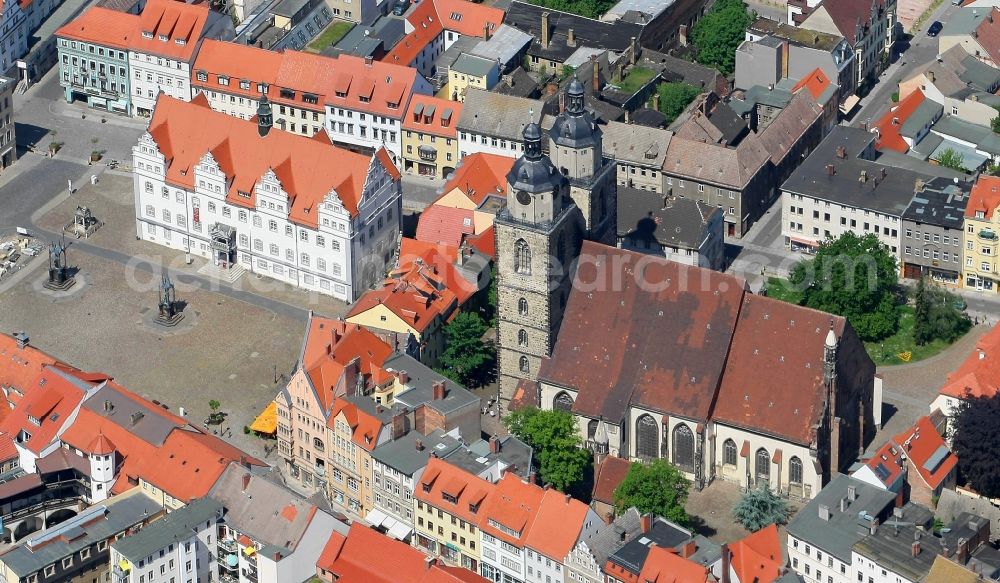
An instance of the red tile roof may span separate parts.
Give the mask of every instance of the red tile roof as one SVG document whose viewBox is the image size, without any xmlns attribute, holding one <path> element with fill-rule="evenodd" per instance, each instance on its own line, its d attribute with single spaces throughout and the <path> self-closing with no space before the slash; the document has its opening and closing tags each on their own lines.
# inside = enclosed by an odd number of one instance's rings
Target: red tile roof
<svg viewBox="0 0 1000 583">
<path fill-rule="evenodd" d="M 418 483 L 414 488 L 414 495 L 417 500 L 431 505 L 473 524 L 479 524 L 481 519 L 485 514 L 485 505 L 496 489 L 493 484 L 466 471 L 450 464 L 439 458 L 431 457 Z M 446 500 L 443 495 L 446 490 L 456 500 L 455 504 Z M 477 509 L 474 513 L 470 507 Z"/>
<path fill-rule="evenodd" d="M 637 581 L 643 583 L 708 583 L 712 580 L 709 568 L 680 556 L 673 550 L 653 545 L 650 548 Z"/>
<path fill-rule="evenodd" d="M 865 461 L 864 464 L 878 480 L 880 480 L 886 489 L 893 489 L 898 480 L 902 477 L 905 463 L 902 453 L 892 440 L 889 440 L 878 449 L 871 458 Z"/>
<path fill-rule="evenodd" d="M 616 456 L 608 456 L 596 467 L 592 499 L 607 504 L 614 505 L 614 492 L 626 476 L 631 465 L 629 461 Z"/>
<path fill-rule="evenodd" d="M 831 82 L 829 78 L 821 68 L 817 68 L 801 79 L 792 89 L 792 94 L 803 88 L 807 89 L 812 96 L 814 100 L 818 100 L 823 93 L 830 86 Z"/>
<path fill-rule="evenodd" d="M 409 105 L 401 127 L 406 130 L 453 139 L 457 138 L 457 121 L 461 114 L 463 103 L 440 98 L 422 95 L 412 95 Z"/>
<path fill-rule="evenodd" d="M 573 408 L 575 412 L 616 422 L 624 417 L 629 402 L 666 413 L 680 414 L 690 419 L 706 421 L 725 366 L 726 355 L 742 302 L 745 281 L 736 277 L 585 241 L 580 255 L 590 260 L 580 262 L 573 286 L 552 357 L 542 361 L 538 379 L 580 390 Z M 641 277 L 636 277 L 631 268 L 642 262 Z"/>
<path fill-rule="evenodd" d="M 561 563 L 574 547 L 585 525 L 590 509 L 586 504 L 556 490 L 550 489 L 544 491 L 537 514 L 524 541 L 524 545 L 551 559 Z"/>
<path fill-rule="evenodd" d="M 61 27 L 56 32 L 56 37 L 91 43 L 124 50 L 129 49 L 134 36 L 139 34 L 138 28 L 139 16 L 97 6 L 92 6 L 79 16 Z"/>
<path fill-rule="evenodd" d="M 713 417 L 716 421 L 740 428 L 749 428 L 805 445 L 812 443 L 815 425 L 823 412 L 826 395 L 823 378 L 823 363 L 826 339 L 832 324 L 835 333 L 842 343 L 848 325 L 844 318 L 762 296 L 746 294 L 735 332 Z M 777 384 L 773 382 L 774 375 L 783 381 Z M 767 370 L 769 375 L 761 375 L 760 370 Z M 855 337 L 851 330 L 848 340 Z"/>
<path fill-rule="evenodd" d="M 354 443 L 365 450 L 371 452 L 378 444 L 379 436 L 383 428 L 383 421 L 377 417 L 365 411 L 353 403 L 343 398 L 337 398 L 334 404 L 327 423 L 328 427 L 332 429 L 338 416 L 343 414 L 345 420 L 351 429 L 351 438 Z"/>
<path fill-rule="evenodd" d="M 772 583 L 782 576 L 784 568 L 784 561 L 777 526 L 772 524 L 738 541 L 731 543 L 729 548 L 732 553 L 731 566 L 740 581 L 747 582 Z"/>
<path fill-rule="evenodd" d="M 419 218 L 415 236 L 417 240 L 435 244 L 441 244 L 458 247 L 467 235 L 474 234 L 475 229 L 473 210 L 448 207 L 437 205 L 430 205 L 421 214 Z"/>
<path fill-rule="evenodd" d="M 990 10 L 992 14 L 987 18 L 983 18 L 976 30 L 975 40 L 987 53 L 994 64 L 1000 64 L 1000 11 L 995 7 L 984 7 L 984 10 Z"/>
<path fill-rule="evenodd" d="M 450 262 L 454 262 L 457 258 L 458 254 L 458 246 L 431 243 L 423 241 L 419 241 L 413 238 L 403 237 L 401 240 L 398 266 L 403 267 L 412 264 L 413 260 L 422 256 L 432 249 L 444 257 Z"/>
<path fill-rule="evenodd" d="M 453 569 L 427 563 L 427 557 L 420 551 L 404 543 L 392 539 L 370 528 L 355 522 L 346 537 L 339 533 L 333 533 L 327 542 L 316 564 L 319 569 L 332 574 L 338 583 L 487 583 L 487 580 L 466 569 Z"/>
<path fill-rule="evenodd" d="M 209 17 L 209 4 L 189 4 L 172 0 L 148 0 L 139 18 L 137 32 L 132 34 L 129 45 L 130 50 L 148 54 L 157 55 L 176 60 L 190 62 L 195 53 Z M 151 38 L 143 33 L 151 33 Z"/>
<path fill-rule="evenodd" d="M 278 53 L 236 43 L 205 40 L 191 71 L 191 87 L 258 99 L 260 94 L 256 84 L 262 83 L 296 91 L 294 98 L 283 98 L 278 89 L 269 89 L 267 95 L 276 104 L 293 104 L 297 107 L 320 111 L 324 104 L 400 119 L 404 116 L 407 101 L 416 81 L 416 70 L 380 61 L 367 65 L 364 59 L 351 55 L 331 57 L 290 50 Z M 307 103 L 302 93 L 308 93 L 316 97 L 316 103 Z M 219 84 L 219 75 L 230 78 L 228 85 Z M 200 71 L 208 75 L 207 81 L 199 81 L 197 77 Z M 246 90 L 240 87 L 239 80 L 251 81 Z"/>
<path fill-rule="evenodd" d="M 511 157 L 482 153 L 475 153 L 464 158 L 444 186 L 443 193 L 447 194 L 458 187 L 476 206 L 480 206 L 489 195 L 505 197 L 507 189 L 507 175 L 512 167 L 515 159 Z"/>
<path fill-rule="evenodd" d="M 84 451 L 93 455 L 104 455 L 112 453 L 116 450 L 115 446 L 107 437 L 102 434 L 98 434 L 91 442 Z"/>
<path fill-rule="evenodd" d="M 111 381 L 93 398 L 104 398 L 103 391 L 110 391 L 106 397 L 125 398 L 139 404 L 145 414 L 140 423 L 149 423 L 167 432 L 162 444 L 147 441 L 129 425 L 104 414 L 100 406 L 80 406 L 76 419 L 60 438 L 64 442 L 85 452 L 101 437 L 112 443 L 122 461 L 112 492 L 120 493 L 133 487 L 130 481 L 141 479 L 161 489 L 169 495 L 186 503 L 206 495 L 230 462 L 244 459 L 256 465 L 265 465 L 218 438 L 208 434 Z"/>
<path fill-rule="evenodd" d="M 1000 204 L 1000 177 L 981 175 L 977 180 L 970 193 L 969 201 L 966 207 L 965 216 L 968 218 L 976 218 L 977 211 L 983 212 L 986 219 L 992 219 L 993 213 Z"/>
<path fill-rule="evenodd" d="M 20 441 L 21 445 L 31 452 L 38 454 L 58 437 L 58 433 L 66 423 L 85 397 L 85 387 L 90 388 L 91 384 L 80 379 L 77 370 L 57 365 L 44 366 L 40 373 L 27 389 L 24 396 L 13 411 L 0 424 L 0 433 L 5 441 L 15 439 L 22 430 L 28 437 Z"/>
<path fill-rule="evenodd" d="M 455 315 L 460 304 L 459 293 L 463 292 L 462 288 L 450 289 L 447 280 L 434 263 L 429 264 L 415 261 L 411 265 L 402 267 L 394 271 L 384 283 L 382 289 L 369 291 L 362 295 L 352 308 L 347 317 L 354 317 L 378 306 L 382 305 L 419 333 L 425 331 L 429 325 L 439 318 L 446 322 Z"/>
<path fill-rule="evenodd" d="M 445 30 L 453 31 L 462 35 L 484 37 L 487 30 L 491 33 L 503 22 L 504 12 L 496 8 L 463 0 L 424 0 L 417 4 L 405 19 L 414 29 L 395 45 L 382 61 L 404 65 L 410 65 L 421 51 Z"/>
<path fill-rule="evenodd" d="M 23 348 L 18 348 L 16 340 L 11 336 L 0 332 L 0 385 L 11 407 L 0 406 L 0 421 L 9 414 L 10 409 L 18 403 L 26 392 L 30 384 L 34 382 L 45 366 L 57 363 L 56 359 L 29 344 Z"/>
<path fill-rule="evenodd" d="M 211 110 L 202 94 L 189 103 L 161 94 L 149 126 L 149 131 L 167 161 L 167 182 L 193 190 L 195 186 L 195 167 L 206 153 L 212 154 L 229 181 L 228 201 L 233 205 L 253 207 L 256 203 L 255 185 L 267 172 L 273 171 L 289 194 L 289 221 L 315 229 L 318 219 L 317 206 L 335 191 L 340 201 L 352 216 L 356 216 L 366 179 L 375 159 L 324 144 L 316 140 L 273 129 L 264 137 L 259 136 L 257 124 Z M 315 168 L 326 168 L 325 172 L 316 172 Z M 378 157 L 380 166 L 386 157 Z"/>
<path fill-rule="evenodd" d="M 497 483 L 493 494 L 484 505 L 479 521 L 479 526 L 482 531 L 519 547 L 524 546 L 536 520 L 545 491 L 536 485 L 527 482 L 513 472 L 507 472 Z M 502 530 L 492 524 L 497 523 L 507 528 Z M 507 529 L 516 533 L 516 535 L 510 534 Z M 541 543 L 540 537 L 534 542 Z"/>
<path fill-rule="evenodd" d="M 909 461 L 915 468 L 922 480 L 933 490 L 941 485 L 956 467 L 958 459 L 956 455 L 952 453 L 944 439 L 935 428 L 929 416 L 923 416 L 910 428 L 894 437 L 893 441 L 900 450 L 908 457 Z"/>
<path fill-rule="evenodd" d="M 383 362 L 393 351 L 392 347 L 368 330 L 358 325 L 348 323 L 343 320 L 312 316 L 308 324 L 301 365 L 312 384 L 325 416 L 330 414 L 335 399 L 347 393 L 351 381 L 355 380 L 357 375 L 364 377 L 379 376 Z"/>
<path fill-rule="evenodd" d="M 874 124 L 878 131 L 878 138 L 876 142 L 876 147 L 881 150 L 890 150 L 905 154 L 909 150 L 909 146 L 901 135 L 900 130 L 907 120 L 926 99 L 922 91 L 916 90 L 909 94 L 896 106 L 892 108 Z"/>
</svg>

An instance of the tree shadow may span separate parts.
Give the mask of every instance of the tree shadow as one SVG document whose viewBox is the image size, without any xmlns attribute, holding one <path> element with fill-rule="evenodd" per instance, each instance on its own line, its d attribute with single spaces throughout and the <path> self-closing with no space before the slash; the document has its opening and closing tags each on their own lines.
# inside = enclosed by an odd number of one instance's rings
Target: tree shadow
<svg viewBox="0 0 1000 583">
<path fill-rule="evenodd" d="M 691 516 L 688 527 L 697 534 L 710 538 L 717 534 L 717 530 L 707 524 L 703 518 L 699 516 Z"/>
</svg>

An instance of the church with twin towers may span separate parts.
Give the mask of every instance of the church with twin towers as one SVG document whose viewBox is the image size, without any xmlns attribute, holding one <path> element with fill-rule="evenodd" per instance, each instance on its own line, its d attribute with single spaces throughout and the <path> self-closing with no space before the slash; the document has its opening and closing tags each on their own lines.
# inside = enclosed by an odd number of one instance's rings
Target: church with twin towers
<svg viewBox="0 0 1000 583">
<path fill-rule="evenodd" d="M 507 405 L 521 379 L 536 380 L 542 358 L 551 355 L 571 286 L 574 266 L 584 239 L 614 246 L 617 234 L 616 214 L 617 202 L 615 161 L 603 157 L 601 132 L 592 113 L 586 109 L 583 84 L 575 77 L 566 89 L 565 106 L 546 137 L 538 124 L 530 123 L 523 130 L 524 152 L 508 174 L 507 206 L 496 217 L 498 312 L 498 364 L 501 403 Z M 548 141 L 548 154 L 543 153 L 543 139 Z"/>
</svg>

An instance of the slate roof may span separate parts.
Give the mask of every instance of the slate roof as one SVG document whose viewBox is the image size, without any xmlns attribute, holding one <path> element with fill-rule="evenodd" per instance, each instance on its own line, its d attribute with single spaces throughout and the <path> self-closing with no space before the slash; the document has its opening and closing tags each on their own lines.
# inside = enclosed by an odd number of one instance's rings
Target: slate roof
<svg viewBox="0 0 1000 583">
<path fill-rule="evenodd" d="M 708 270 L 703 270 L 585 241 L 580 255 L 595 259 L 579 266 L 576 276 L 579 281 L 596 282 L 603 277 L 621 277 L 621 285 L 598 287 L 609 291 L 582 292 L 575 286 L 568 299 L 564 319 L 552 356 L 542 361 L 539 380 L 580 390 L 572 410 L 579 414 L 619 422 L 626 413 L 629 403 L 699 421 L 706 421 L 724 366 L 726 353 L 736 322 L 745 283 L 742 279 Z M 675 282 L 656 291 L 639 284 L 636 277 L 621 276 L 616 269 L 607 269 L 608 264 L 621 269 L 643 258 L 646 266 L 644 276 L 647 281 Z M 596 336 L 593 330 L 606 331 Z"/>
<path fill-rule="evenodd" d="M 480 399 L 462 386 L 427 367 L 409 355 L 397 353 L 386 360 L 383 365 L 384 368 L 407 372 L 409 380 L 406 384 L 407 390 L 395 394 L 395 401 L 399 404 L 408 407 L 411 411 L 424 404 L 444 414 L 450 413 L 478 402 Z M 442 380 L 445 384 L 445 398 L 441 400 L 434 400 L 432 384 Z M 467 439 L 479 438 L 477 436 L 463 436 Z"/>
<path fill-rule="evenodd" d="M 539 85 L 522 67 L 518 67 L 509 73 L 501 77 L 500 81 L 493 89 L 493 91 L 500 94 L 529 99 L 534 99 L 540 94 Z"/>
<path fill-rule="evenodd" d="M 895 573 L 910 581 L 922 581 L 929 571 L 937 554 L 943 550 L 944 540 L 929 534 L 922 535 L 919 541 L 921 548 L 919 553 L 914 558 L 911 545 L 916 541 L 917 529 L 913 524 L 927 527 L 934 514 L 929 510 L 911 502 L 902 507 L 900 517 L 890 517 L 877 530 L 875 534 L 864 537 L 853 546 L 854 551 L 878 565 Z M 892 522 L 905 522 L 910 524 L 893 526 Z"/>
<path fill-rule="evenodd" d="M 208 520 L 214 524 L 221 516 L 222 504 L 210 498 L 201 498 L 171 512 L 166 516 L 142 529 L 137 533 L 126 536 L 113 542 L 111 547 L 134 564 L 173 543 L 178 543 L 189 539 L 195 531 L 200 530 Z"/>
<path fill-rule="evenodd" d="M 620 515 L 610 524 L 606 524 L 584 540 L 591 554 L 594 558 L 599 568 L 603 567 L 609 556 L 637 536 L 641 531 L 641 515 L 633 506 Z"/>
<path fill-rule="evenodd" d="M 663 194 L 622 186 L 618 186 L 617 224 L 617 237 L 630 237 L 640 240 L 654 240 L 661 245 L 683 249 L 697 250 L 709 235 L 707 228 L 713 215 L 724 212 L 720 208 L 706 204 L 696 199 L 672 197 L 665 201 Z"/>
<path fill-rule="evenodd" d="M 922 191 L 915 194 L 902 216 L 903 220 L 960 230 L 963 226 L 965 210 L 969 200 L 968 192 L 972 186 L 968 183 L 956 185 L 952 181 L 936 178 L 926 185 Z"/>
<path fill-rule="evenodd" d="M 499 94 L 471 87 L 467 91 L 465 100 L 457 126 L 459 130 L 521 142 L 524 127 L 529 123 L 540 123 L 542 115 L 543 102 L 536 100 Z"/>
<path fill-rule="evenodd" d="M 884 7 L 886 0 L 837 0 L 833 2 L 824 2 L 814 12 L 825 10 L 836 27 L 844 37 L 852 44 L 858 41 L 856 35 L 859 25 L 863 30 L 872 25 L 872 6 Z M 808 17 L 803 24 L 808 27 L 810 23 Z"/>
<path fill-rule="evenodd" d="M 715 69 L 671 55 L 643 48 L 641 59 L 641 64 L 650 66 L 659 71 L 661 78 L 667 82 L 683 82 L 693 86 L 707 90 L 714 90 L 717 86 L 720 79 L 724 77 L 720 72 Z"/>
<path fill-rule="evenodd" d="M 411 476 L 426 465 L 432 453 L 439 458 L 443 458 L 462 446 L 459 440 L 439 430 L 435 430 L 429 434 L 423 435 L 415 431 L 408 432 L 401 437 L 375 447 L 370 456 L 385 465 L 398 471 L 405 476 Z M 423 450 L 418 450 L 415 445 L 418 440 L 422 443 Z"/>
<path fill-rule="evenodd" d="M 934 78 L 933 85 L 946 96 L 953 97 L 972 89 L 987 92 L 996 87 L 1000 82 L 1000 71 L 983 63 L 966 52 L 961 46 L 956 44 L 943 53 L 939 57 L 915 69 L 910 79 L 918 75 L 927 77 L 929 72 Z"/>
<path fill-rule="evenodd" d="M 838 472 L 827 485 L 794 516 L 787 526 L 788 534 L 805 541 L 846 563 L 852 562 L 852 548 L 854 543 L 869 535 L 870 517 L 884 518 L 895 501 L 896 494 L 871 485 Z M 856 497 L 853 501 L 847 500 L 845 511 L 840 510 L 841 499 L 847 499 L 851 486 L 855 489 Z M 829 510 L 829 518 L 825 519 L 820 516 L 820 506 Z"/>
<path fill-rule="evenodd" d="M 533 40 L 527 54 L 562 63 L 580 47 L 598 48 L 621 52 L 628 48 L 631 37 L 640 38 L 644 26 L 626 22 L 622 20 L 610 23 L 538 6 L 516 0 L 511 3 L 504 22 L 531 35 Z M 547 48 L 541 46 L 541 15 L 549 12 L 549 24 L 551 28 L 551 41 Z M 567 32 L 572 27 L 576 40 L 575 46 L 569 46 L 566 41 Z"/>
<path fill-rule="evenodd" d="M 622 567 L 628 571 L 637 575 L 642 571 L 652 547 L 671 549 L 680 545 L 692 538 L 691 532 L 661 517 L 654 517 L 649 532 L 640 532 L 641 536 L 636 537 L 626 543 L 608 557 L 608 561 Z"/>
<path fill-rule="evenodd" d="M 918 179 L 928 182 L 931 178 L 930 169 L 925 173 L 886 165 L 857 156 L 875 140 L 875 134 L 859 129 L 838 125 L 802 163 L 781 187 L 785 191 L 839 203 L 845 205 L 900 216 L 912 200 L 914 185 Z M 846 159 L 837 157 L 836 150 L 839 145 L 846 149 Z M 859 179 L 863 170 L 868 174 L 867 182 L 862 183 Z M 831 177 L 826 169 L 828 164 L 834 166 L 835 174 Z"/>
</svg>

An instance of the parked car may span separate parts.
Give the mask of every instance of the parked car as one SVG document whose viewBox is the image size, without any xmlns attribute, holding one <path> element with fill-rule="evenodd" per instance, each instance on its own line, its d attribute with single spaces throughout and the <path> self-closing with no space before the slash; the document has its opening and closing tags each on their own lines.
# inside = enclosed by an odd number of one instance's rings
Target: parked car
<svg viewBox="0 0 1000 583">
<path fill-rule="evenodd" d="M 931 37 L 936 37 L 941 31 L 943 27 L 940 21 L 935 21 L 927 28 L 927 35 Z"/>
</svg>

